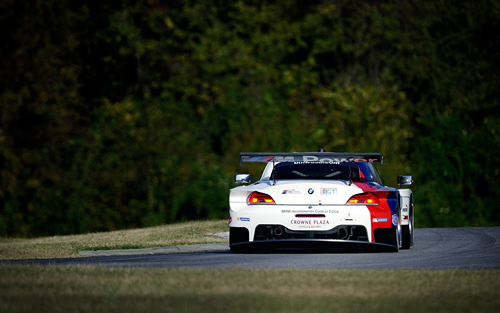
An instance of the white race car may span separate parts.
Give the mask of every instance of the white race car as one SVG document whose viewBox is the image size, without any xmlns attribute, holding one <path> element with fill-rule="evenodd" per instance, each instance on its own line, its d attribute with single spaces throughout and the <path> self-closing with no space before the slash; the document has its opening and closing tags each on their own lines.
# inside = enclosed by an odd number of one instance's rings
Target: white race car
<svg viewBox="0 0 500 313">
<path fill-rule="evenodd" d="M 236 174 L 235 182 L 246 185 L 231 189 L 229 199 L 230 209 L 229 224 L 230 230 L 229 245 L 232 252 L 278 251 L 299 250 L 303 249 L 314 250 L 397 251 L 401 249 L 409 249 L 413 244 L 413 227 L 414 219 L 412 191 L 408 189 L 401 189 L 403 185 L 412 185 L 412 176 L 398 176 L 399 189 L 385 186 L 373 162 L 383 164 L 383 156 L 379 153 L 333 153 L 320 151 L 321 152 L 291 153 L 240 153 L 240 166 L 245 162 L 263 162 L 267 164 L 259 181 L 250 184 L 250 174 Z"/>
</svg>

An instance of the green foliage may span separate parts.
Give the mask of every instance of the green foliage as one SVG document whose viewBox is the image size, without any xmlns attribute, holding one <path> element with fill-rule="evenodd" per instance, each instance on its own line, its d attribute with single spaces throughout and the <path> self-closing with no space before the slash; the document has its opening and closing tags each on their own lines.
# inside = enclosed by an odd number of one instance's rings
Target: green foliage
<svg viewBox="0 0 500 313">
<path fill-rule="evenodd" d="M 417 156 L 426 156 L 426 158 L 415 159 L 415 175 L 419 178 L 414 191 L 418 198 L 419 205 L 415 214 L 421 214 L 426 226 L 441 225 L 445 226 L 468 225 L 478 226 L 483 225 L 494 225 L 499 219 L 499 213 L 494 208 L 494 195 L 498 193 L 495 182 L 500 172 L 500 168 L 493 157 L 495 151 L 500 151 L 500 142 L 498 138 L 498 118 L 487 118 L 474 130 L 469 124 L 470 118 L 456 115 L 446 116 L 429 117 L 425 122 L 426 128 L 434 130 L 430 135 L 418 138 L 418 148 L 415 152 Z"/>
<path fill-rule="evenodd" d="M 76 233 L 156 225 L 181 220 L 225 218 L 228 207 L 227 197 L 234 172 L 248 172 L 259 178 L 260 166 L 238 167 L 238 153 L 244 151 L 313 151 L 321 147 L 331 151 L 382 151 L 387 165 L 381 169 L 386 184 L 395 185 L 396 174 L 415 175 L 416 226 L 496 225 L 500 219 L 492 204 L 499 192 L 493 187 L 500 170 L 494 158 L 499 148 L 499 56 L 500 5 L 490 0 L 458 5 L 451 1 L 428 3 L 409 1 L 394 3 L 308 1 L 126 1 L 115 4 L 50 0 L 34 4 L 10 1 L 0 3 L 0 28 L 12 30 L 2 43 L 0 86 L 0 152 L 1 189 L 0 235 L 29 236 Z"/>
</svg>

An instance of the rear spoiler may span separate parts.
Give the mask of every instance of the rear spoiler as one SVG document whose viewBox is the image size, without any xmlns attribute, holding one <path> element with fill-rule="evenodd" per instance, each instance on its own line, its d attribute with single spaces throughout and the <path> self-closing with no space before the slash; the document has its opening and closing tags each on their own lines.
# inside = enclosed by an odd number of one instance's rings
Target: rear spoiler
<svg viewBox="0 0 500 313">
<path fill-rule="evenodd" d="M 273 162 L 289 162 L 312 163 L 330 163 L 353 162 L 377 162 L 383 165 L 383 155 L 380 153 L 348 153 L 326 152 L 280 153 L 254 153 L 242 152 L 240 155 L 240 165 L 249 162 L 260 162 L 264 163 Z"/>
</svg>

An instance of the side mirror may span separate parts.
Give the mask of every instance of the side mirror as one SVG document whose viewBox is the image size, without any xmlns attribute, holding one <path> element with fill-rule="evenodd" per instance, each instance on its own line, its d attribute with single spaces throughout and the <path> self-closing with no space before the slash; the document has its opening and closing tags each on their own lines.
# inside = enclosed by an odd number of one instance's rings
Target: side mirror
<svg viewBox="0 0 500 313">
<path fill-rule="evenodd" d="M 397 178 L 397 184 L 401 186 L 400 187 L 404 185 L 412 185 L 413 181 L 413 177 L 412 176 L 400 175 Z"/>
<path fill-rule="evenodd" d="M 236 174 L 235 177 L 235 183 L 240 184 L 249 184 L 250 182 L 251 177 L 250 174 Z"/>
</svg>

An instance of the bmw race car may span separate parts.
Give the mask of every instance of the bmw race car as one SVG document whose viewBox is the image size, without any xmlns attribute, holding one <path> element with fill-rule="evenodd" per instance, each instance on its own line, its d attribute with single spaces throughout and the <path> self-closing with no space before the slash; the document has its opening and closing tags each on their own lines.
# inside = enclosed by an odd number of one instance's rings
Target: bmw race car
<svg viewBox="0 0 500 313">
<path fill-rule="evenodd" d="M 229 243 L 232 252 L 263 251 L 313 250 L 396 251 L 409 248 L 413 245 L 413 234 L 414 216 L 412 191 L 401 186 L 412 184 L 412 176 L 398 176 L 398 188 L 388 187 L 384 185 L 374 163 L 383 164 L 383 155 L 379 153 L 352 153 L 308 152 L 304 153 L 240 153 L 240 166 L 245 162 L 256 162 L 267 163 L 259 181 L 250 184 L 250 174 L 236 174 L 235 182 L 246 185 L 230 189 Z"/>
</svg>

